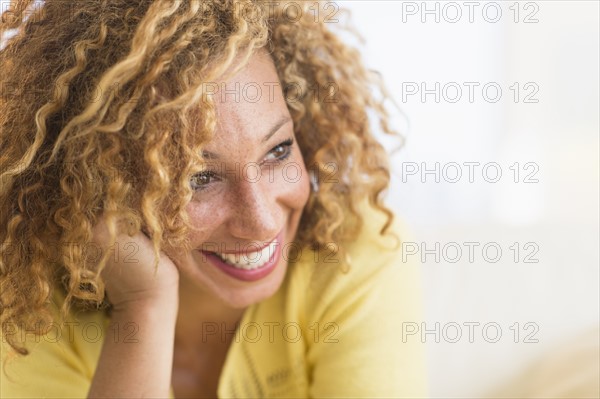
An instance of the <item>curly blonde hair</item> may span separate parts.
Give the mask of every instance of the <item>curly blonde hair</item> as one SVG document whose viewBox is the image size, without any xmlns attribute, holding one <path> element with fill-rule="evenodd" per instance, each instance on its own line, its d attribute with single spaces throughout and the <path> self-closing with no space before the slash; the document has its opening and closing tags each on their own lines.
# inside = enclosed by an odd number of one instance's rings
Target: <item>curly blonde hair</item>
<svg viewBox="0 0 600 399">
<path fill-rule="evenodd" d="M 41 320 L 49 321 L 48 302 L 58 281 L 67 293 L 62 315 L 67 314 L 72 303 L 87 303 L 99 308 L 106 296 L 100 275 L 106 256 L 97 270 L 86 265 L 83 248 L 92 238 L 92 228 L 102 214 L 106 216 L 114 244 L 117 227 L 124 220 L 131 234 L 143 230 L 151 237 L 157 257 L 162 247 L 190 247 L 185 237 L 190 227 L 185 210 L 193 195 L 189 178 L 202 169 L 201 147 L 212 137 L 216 124 L 214 103 L 206 96 L 204 83 L 222 79 L 240 56 L 240 69 L 258 49 L 266 47 L 275 64 L 282 87 L 294 89 L 294 96 L 284 93 L 298 143 L 306 163 L 321 184 L 311 191 L 296 238 L 298 244 L 317 250 L 332 242 L 349 242 L 359 234 L 363 221 L 357 205 L 364 199 L 388 216 L 380 234 L 384 234 L 393 220 L 393 213 L 384 206 L 382 196 L 390 181 L 387 153 L 371 132 L 367 112 L 374 111 L 384 132 L 399 136 L 389 125 L 384 103 L 388 96 L 378 74 L 365 68 L 357 50 L 343 43 L 327 26 L 327 21 L 314 13 L 315 2 L 264 2 L 252 0 L 159 0 L 114 0 L 80 1 L 46 0 L 41 7 L 33 0 L 16 0 L 1 17 L 0 38 L 6 45 L 0 52 L 0 208 L 0 320 L 4 334 L 9 323 L 33 331 Z M 21 355 L 28 351 L 7 334 L 8 343 Z M 378 101 L 371 86 L 377 86 L 384 95 Z M 329 179 L 334 164 L 336 180 Z M 328 5 L 318 4 L 323 15 Z M 344 245 L 339 245 L 338 254 L 344 254 Z"/>
</svg>

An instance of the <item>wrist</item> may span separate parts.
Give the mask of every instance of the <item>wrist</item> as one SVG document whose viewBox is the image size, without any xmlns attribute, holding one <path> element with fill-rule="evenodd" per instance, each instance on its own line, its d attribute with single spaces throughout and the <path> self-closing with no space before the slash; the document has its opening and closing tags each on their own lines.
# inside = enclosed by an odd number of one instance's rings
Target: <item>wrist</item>
<svg viewBox="0 0 600 399">
<path fill-rule="evenodd" d="M 123 317 L 126 316 L 134 318 L 149 316 L 154 314 L 165 315 L 171 315 L 175 318 L 178 311 L 178 297 L 177 293 L 166 294 L 158 296 L 141 298 L 133 298 L 122 300 L 117 303 L 112 304 L 112 310 L 111 312 L 113 316 Z"/>
</svg>

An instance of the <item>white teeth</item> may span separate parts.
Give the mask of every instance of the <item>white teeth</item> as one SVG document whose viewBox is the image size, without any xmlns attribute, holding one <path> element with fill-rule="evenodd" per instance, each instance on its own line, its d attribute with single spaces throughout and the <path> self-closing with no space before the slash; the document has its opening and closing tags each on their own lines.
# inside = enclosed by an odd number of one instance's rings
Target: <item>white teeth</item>
<svg viewBox="0 0 600 399">
<path fill-rule="evenodd" d="M 218 256 L 226 263 L 240 269 L 251 270 L 261 267 L 268 262 L 268 261 L 274 253 L 278 244 L 277 238 L 271 242 L 271 243 L 261 250 L 242 254 L 234 254 L 214 253 Z"/>
</svg>

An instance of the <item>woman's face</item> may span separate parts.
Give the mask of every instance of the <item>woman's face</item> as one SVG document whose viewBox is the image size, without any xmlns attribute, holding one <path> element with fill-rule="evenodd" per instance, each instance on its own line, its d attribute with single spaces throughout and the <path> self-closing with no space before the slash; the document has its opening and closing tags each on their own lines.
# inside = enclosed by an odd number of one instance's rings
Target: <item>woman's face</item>
<svg viewBox="0 0 600 399">
<path fill-rule="evenodd" d="M 273 61 L 265 51 L 254 55 L 243 70 L 226 82 L 217 82 L 214 97 L 218 120 L 214 139 L 205 146 L 205 155 L 209 163 L 205 172 L 195 175 L 190 182 L 195 193 L 187 209 L 192 225 L 198 230 L 189 234 L 193 250 L 178 262 L 181 278 L 198 289 L 234 308 L 243 308 L 273 295 L 281 285 L 287 270 L 287 251 L 296 234 L 301 214 L 309 196 L 309 179 L 303 159 L 295 139 L 292 120 L 286 105 Z"/>
</svg>

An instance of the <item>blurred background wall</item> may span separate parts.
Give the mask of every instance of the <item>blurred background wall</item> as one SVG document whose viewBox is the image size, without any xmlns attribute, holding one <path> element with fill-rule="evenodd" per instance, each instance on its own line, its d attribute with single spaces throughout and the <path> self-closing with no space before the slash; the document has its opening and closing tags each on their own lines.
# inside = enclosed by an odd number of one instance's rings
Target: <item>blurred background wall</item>
<svg viewBox="0 0 600 399">
<path fill-rule="evenodd" d="M 353 12 L 350 20 L 364 38 L 364 43 L 343 32 L 344 38 L 361 50 L 369 67 L 381 72 L 389 90 L 405 115 L 396 112 L 395 121 L 407 139 L 403 149 L 394 157 L 395 174 L 389 202 L 408 223 L 413 233 L 405 255 L 422 261 L 426 321 L 414 335 L 405 330 L 404 339 L 421 339 L 427 343 L 430 389 L 432 397 L 555 396 L 598 397 L 599 237 L 599 3 L 595 1 L 471 2 L 340 1 L 336 4 Z M 346 20 L 340 10 L 338 27 Z"/>
</svg>

